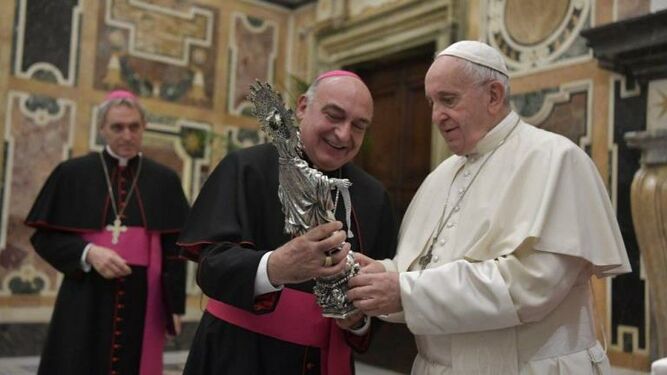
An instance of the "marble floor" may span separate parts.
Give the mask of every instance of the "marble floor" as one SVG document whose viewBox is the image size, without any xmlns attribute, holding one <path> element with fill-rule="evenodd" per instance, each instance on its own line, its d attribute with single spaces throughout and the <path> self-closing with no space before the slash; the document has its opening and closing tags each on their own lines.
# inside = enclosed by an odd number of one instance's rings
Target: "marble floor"
<svg viewBox="0 0 667 375">
<path fill-rule="evenodd" d="M 0 375 L 35 375 L 38 364 L 38 357 L 6 357 L 0 359 Z M 187 355 L 187 351 L 180 351 L 178 352 L 166 352 L 164 359 L 165 366 L 164 375 L 180 375 Z M 356 364 L 357 375 L 400 375 L 400 373 L 372 366 L 360 362 Z"/>
<path fill-rule="evenodd" d="M 35 375 L 38 363 L 38 357 L 11 357 L 9 358 L 0 358 L 0 375 Z M 165 368 L 164 375 L 180 375 L 187 355 L 187 351 L 180 351 L 176 352 L 167 352 L 165 355 Z M 368 365 L 361 362 L 357 362 L 356 367 L 356 371 L 357 375 L 400 375 L 400 373 Z M 647 375 L 648 373 L 626 370 L 625 369 L 613 368 L 612 375 Z"/>
</svg>

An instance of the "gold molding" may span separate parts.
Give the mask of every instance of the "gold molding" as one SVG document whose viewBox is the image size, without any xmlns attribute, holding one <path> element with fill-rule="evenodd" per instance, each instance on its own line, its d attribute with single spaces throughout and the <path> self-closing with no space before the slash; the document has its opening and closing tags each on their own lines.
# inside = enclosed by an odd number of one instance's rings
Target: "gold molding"
<svg viewBox="0 0 667 375">
<path fill-rule="evenodd" d="M 453 0 L 439 0 L 435 1 L 399 3 L 391 7 L 387 7 L 385 11 L 344 21 L 330 20 L 316 24 L 314 32 L 314 40 L 316 51 L 316 66 L 324 68 L 346 65 L 381 57 L 412 47 L 438 40 L 444 35 L 449 36 L 455 22 L 453 18 Z"/>
</svg>

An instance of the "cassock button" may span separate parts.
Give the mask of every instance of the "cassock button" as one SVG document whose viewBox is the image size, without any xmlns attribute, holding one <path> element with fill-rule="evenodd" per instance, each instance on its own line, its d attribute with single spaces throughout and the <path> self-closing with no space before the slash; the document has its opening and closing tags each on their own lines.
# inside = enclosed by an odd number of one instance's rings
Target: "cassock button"
<svg viewBox="0 0 667 375">
<path fill-rule="evenodd" d="M 119 336 L 122 334 L 122 331 L 118 330 L 117 329 L 114 333 L 114 335 Z"/>
<path fill-rule="evenodd" d="M 455 223 L 447 223 L 446 227 L 449 228 L 451 228 L 455 226 Z"/>
<path fill-rule="evenodd" d="M 447 239 L 445 238 L 443 238 L 439 241 L 441 245 L 444 245 L 447 241 Z"/>
<path fill-rule="evenodd" d="M 434 263 L 439 261 L 439 257 L 438 255 L 434 255 L 432 260 L 433 260 Z"/>
<path fill-rule="evenodd" d="M 120 303 L 116 305 L 118 309 L 122 309 L 124 308 L 124 304 L 120 304 Z"/>
<path fill-rule="evenodd" d="M 120 317 L 116 317 L 115 320 L 117 322 L 122 322 L 123 319 Z"/>
<path fill-rule="evenodd" d="M 470 174 L 471 174 L 469 170 L 465 170 L 467 171 L 464 171 L 463 176 L 466 177 L 470 176 Z"/>
<path fill-rule="evenodd" d="M 119 360 L 119 358 L 117 357 L 112 357 L 112 362 L 118 362 Z"/>
<path fill-rule="evenodd" d="M 458 212 L 460 209 L 460 205 L 459 207 L 458 205 L 454 207 L 454 212 Z"/>
<path fill-rule="evenodd" d="M 315 364 L 311 362 L 308 362 L 306 365 L 306 369 L 308 370 L 312 370 L 315 366 Z"/>
</svg>

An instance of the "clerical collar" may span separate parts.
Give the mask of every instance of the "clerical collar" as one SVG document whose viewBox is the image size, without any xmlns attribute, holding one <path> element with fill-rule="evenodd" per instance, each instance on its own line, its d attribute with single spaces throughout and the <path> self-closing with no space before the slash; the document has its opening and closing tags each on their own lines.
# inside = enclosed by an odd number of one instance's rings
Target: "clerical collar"
<svg viewBox="0 0 667 375">
<path fill-rule="evenodd" d="M 127 166 L 127 165 L 129 161 L 137 156 L 141 155 L 141 153 L 138 153 L 135 157 L 131 158 L 124 158 L 114 153 L 109 146 L 110 145 L 106 145 L 105 148 L 106 152 L 112 157 L 118 161 L 119 166 L 123 167 Z"/>
<path fill-rule="evenodd" d="M 341 175 L 342 177 L 343 170 L 347 163 L 337 169 L 329 171 L 322 170 L 315 166 L 309 158 L 307 154 L 304 151 L 301 158 L 307 163 L 309 167 L 315 169 L 321 173 L 328 177 L 342 178 Z"/>
<path fill-rule="evenodd" d="M 514 127 L 518 119 L 518 115 L 512 110 L 504 119 L 493 128 L 479 141 L 475 147 L 467 156 L 473 157 L 483 155 L 498 147 Z"/>
</svg>

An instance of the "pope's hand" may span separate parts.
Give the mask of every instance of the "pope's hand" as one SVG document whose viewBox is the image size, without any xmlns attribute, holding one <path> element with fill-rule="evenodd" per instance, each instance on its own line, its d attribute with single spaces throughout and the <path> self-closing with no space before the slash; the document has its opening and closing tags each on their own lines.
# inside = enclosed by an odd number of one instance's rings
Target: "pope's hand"
<svg viewBox="0 0 667 375">
<path fill-rule="evenodd" d="M 393 272 L 384 272 L 380 273 L 368 273 L 360 274 L 352 278 L 348 283 L 350 288 L 347 293 L 347 297 L 353 302 L 354 306 L 363 311 L 366 315 L 375 316 L 399 312 L 402 308 L 400 294 L 399 273 Z"/>
<path fill-rule="evenodd" d="M 359 253 L 354 253 L 354 258 L 356 262 L 360 265 L 360 273 L 374 273 L 385 272 L 386 270 L 384 266 L 381 262 L 375 260 L 363 254 Z"/>
<path fill-rule="evenodd" d="M 131 274 L 131 269 L 123 258 L 114 251 L 105 247 L 94 245 L 92 245 L 86 256 L 85 261 L 91 265 L 101 276 L 107 279 L 123 277 Z"/>
<path fill-rule="evenodd" d="M 317 226 L 304 234 L 291 240 L 271 253 L 268 260 L 267 271 L 270 282 L 275 286 L 286 284 L 304 282 L 317 277 L 324 277 L 336 275 L 345 270 L 346 264 L 346 257 L 350 249 L 349 243 L 344 243 L 347 234 L 341 230 L 343 224 L 337 221 Z M 343 244 L 339 251 L 337 248 Z"/>
</svg>

